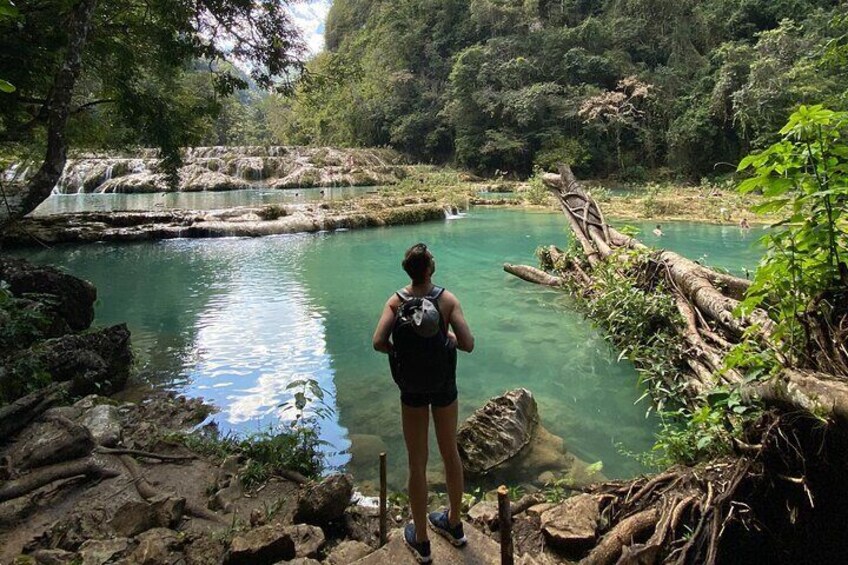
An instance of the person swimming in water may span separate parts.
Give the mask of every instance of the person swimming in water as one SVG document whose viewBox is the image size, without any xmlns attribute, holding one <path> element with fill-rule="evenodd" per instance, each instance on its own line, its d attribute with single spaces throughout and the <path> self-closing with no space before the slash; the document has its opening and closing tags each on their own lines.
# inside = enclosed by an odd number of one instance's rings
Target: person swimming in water
<svg viewBox="0 0 848 565">
<path fill-rule="evenodd" d="M 747 219 L 748 218 L 743 217 L 739 223 L 739 227 L 744 230 L 749 230 L 751 227 Z"/>
<path fill-rule="evenodd" d="M 658 237 L 660 237 L 664 235 L 660 224 L 657 224 L 655 229 L 653 230 L 653 234 Z"/>
</svg>

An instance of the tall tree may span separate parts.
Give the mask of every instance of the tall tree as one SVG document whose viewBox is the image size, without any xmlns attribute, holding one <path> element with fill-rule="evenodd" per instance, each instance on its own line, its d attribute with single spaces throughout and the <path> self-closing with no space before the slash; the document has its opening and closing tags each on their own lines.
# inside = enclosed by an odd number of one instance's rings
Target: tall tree
<svg viewBox="0 0 848 565">
<path fill-rule="evenodd" d="M 42 147 L 45 154 L 36 174 L 25 182 L 24 192 L 15 206 L 0 213 L 0 217 L 15 218 L 30 212 L 49 195 L 63 171 L 70 142 L 69 123 L 73 117 L 86 115 L 108 105 L 110 118 L 116 126 L 131 129 L 134 141 L 159 147 L 167 170 L 173 173 L 180 161 L 180 148 L 192 142 L 197 134 L 190 122 L 206 116 L 214 116 L 221 108 L 220 98 L 248 85 L 246 79 L 227 60 L 250 68 L 250 78 L 261 87 L 288 88 L 301 70 L 305 48 L 287 7 L 296 0 L 161 0 L 139 3 L 122 0 L 33 0 L 21 3 L 13 17 L 0 23 L 0 76 L 15 85 L 17 91 L 0 97 L 0 140 Z M 199 71 L 199 61 L 211 77 L 211 90 L 199 94 L 185 85 L 186 74 Z"/>
</svg>

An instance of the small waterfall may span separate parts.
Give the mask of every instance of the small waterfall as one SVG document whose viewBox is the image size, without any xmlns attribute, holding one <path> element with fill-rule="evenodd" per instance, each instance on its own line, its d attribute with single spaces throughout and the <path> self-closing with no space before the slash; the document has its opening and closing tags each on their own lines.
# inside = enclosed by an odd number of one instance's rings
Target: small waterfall
<svg viewBox="0 0 848 565">
<path fill-rule="evenodd" d="M 446 206 L 444 209 L 445 219 L 448 220 L 460 219 L 465 217 L 467 213 L 460 212 L 456 206 Z"/>
</svg>

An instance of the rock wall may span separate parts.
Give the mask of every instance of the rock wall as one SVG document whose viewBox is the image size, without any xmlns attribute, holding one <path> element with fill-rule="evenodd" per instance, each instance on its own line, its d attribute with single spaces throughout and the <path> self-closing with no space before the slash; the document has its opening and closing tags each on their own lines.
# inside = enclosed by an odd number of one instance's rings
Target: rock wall
<svg viewBox="0 0 848 565">
<path fill-rule="evenodd" d="M 400 155 L 388 149 L 352 149 L 262 146 L 226 147 L 190 147 L 183 152 L 183 165 L 179 172 L 179 191 L 220 191 L 242 189 L 261 183 L 264 187 L 281 188 L 348 186 L 371 186 L 395 184 L 407 176 L 407 168 Z M 132 156 L 122 156 L 111 154 L 86 154 L 68 160 L 62 176 L 54 191 L 63 194 L 92 193 L 133 193 L 166 192 L 171 190 L 155 150 L 146 149 Z M 16 163 L 2 173 L 8 181 L 25 182 L 29 168 Z"/>
</svg>

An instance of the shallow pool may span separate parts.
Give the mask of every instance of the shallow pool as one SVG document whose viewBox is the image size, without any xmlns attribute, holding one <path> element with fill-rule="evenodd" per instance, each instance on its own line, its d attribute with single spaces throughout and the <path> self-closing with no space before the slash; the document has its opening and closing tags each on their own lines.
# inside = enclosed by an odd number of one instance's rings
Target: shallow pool
<svg viewBox="0 0 848 565">
<path fill-rule="evenodd" d="M 634 368 L 609 347 L 596 330 L 575 311 L 567 294 L 522 282 L 502 272 L 503 262 L 535 264 L 536 246 L 567 241 L 562 215 L 514 210 L 474 209 L 464 218 L 412 226 L 247 239 L 176 240 L 135 244 L 68 246 L 19 253 L 37 262 L 57 264 L 98 285 L 97 324 L 128 322 L 139 359 L 140 376 L 162 387 L 208 399 L 221 409 L 213 418 L 225 429 L 247 432 L 280 422 L 291 416 L 279 406 L 291 398 L 288 383 L 304 377 L 316 378 L 331 393 L 327 400 L 336 413 L 322 422 L 321 433 L 331 445 L 329 459 L 334 466 L 348 466 L 361 481 L 375 478 L 377 452 L 386 449 L 390 457 L 390 483 L 401 486 L 405 471 L 397 392 L 389 375 L 386 358 L 371 349 L 371 334 L 387 296 L 407 282 L 399 264 L 404 250 L 413 243 L 425 241 L 437 257 L 436 282 L 458 294 L 478 342 L 474 354 L 459 357 L 460 415 L 465 416 L 492 396 L 522 385 L 536 394 L 544 427 L 565 439 L 566 448 L 588 463 L 602 461 L 605 475 L 624 478 L 644 470 L 627 452 L 641 452 L 651 447 L 656 422 L 646 414 Z M 759 253 L 752 244 L 757 235 L 736 228 L 683 223 L 663 225 L 665 236 L 656 239 L 647 223 L 642 225 L 642 239 L 738 272 L 754 266 Z"/>
</svg>

